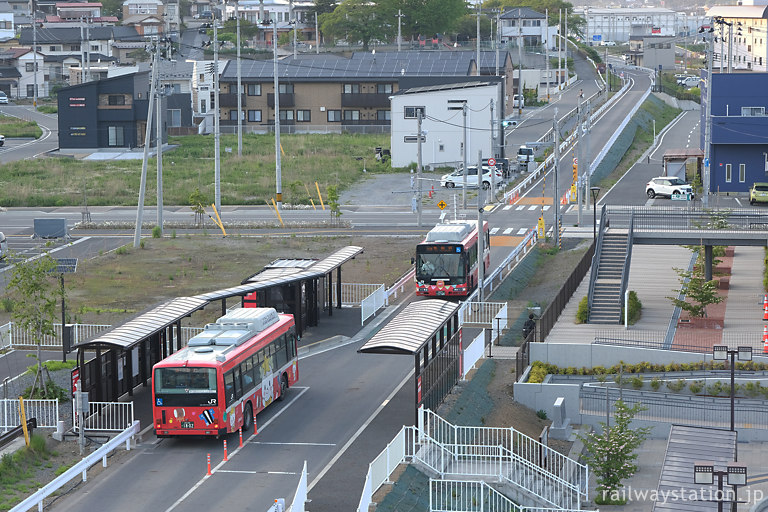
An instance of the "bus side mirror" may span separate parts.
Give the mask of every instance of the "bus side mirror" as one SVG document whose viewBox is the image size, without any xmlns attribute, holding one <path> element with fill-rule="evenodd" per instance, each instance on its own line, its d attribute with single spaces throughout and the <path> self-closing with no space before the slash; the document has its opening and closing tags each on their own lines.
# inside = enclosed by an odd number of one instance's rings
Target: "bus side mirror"
<svg viewBox="0 0 768 512">
<path fill-rule="evenodd" d="M 413 257 L 411 257 L 411 262 L 410 260 L 411 265 L 415 264 L 415 258 Z"/>
</svg>

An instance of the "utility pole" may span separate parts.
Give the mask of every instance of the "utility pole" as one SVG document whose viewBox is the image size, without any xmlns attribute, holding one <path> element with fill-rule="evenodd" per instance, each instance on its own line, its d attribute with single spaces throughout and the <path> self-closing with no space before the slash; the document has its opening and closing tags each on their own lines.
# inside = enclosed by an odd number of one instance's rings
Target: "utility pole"
<svg viewBox="0 0 768 512">
<path fill-rule="evenodd" d="M 237 52 L 236 58 L 237 80 L 237 129 L 238 151 L 238 157 L 242 156 L 243 139 L 242 138 L 242 108 L 241 97 L 242 93 L 241 52 L 240 29 L 239 1 L 235 1 L 235 5 Z"/>
<path fill-rule="evenodd" d="M 732 65 L 733 59 L 732 50 L 733 36 L 732 38 L 733 26 L 733 21 L 728 24 L 728 66 L 727 64 L 728 73 L 732 73 Z"/>
<path fill-rule="evenodd" d="M 501 10 L 500 8 L 496 10 L 496 27 L 495 48 L 496 52 L 495 57 L 495 70 L 496 68 L 495 76 L 500 76 L 499 64 L 500 54 L 500 44 L 501 40 L 500 33 L 500 14 Z"/>
<path fill-rule="evenodd" d="M 704 168 L 702 202 L 703 207 L 708 207 L 708 198 L 710 191 L 710 184 L 712 163 L 711 146 L 712 126 L 711 115 L 712 117 L 711 102 L 711 96 L 713 84 L 713 58 L 714 46 L 712 29 L 710 29 L 709 34 L 707 66 L 706 99 L 705 130 L 705 164 Z"/>
<path fill-rule="evenodd" d="M 398 25 L 397 46 L 397 51 L 400 52 L 401 50 L 402 37 L 401 34 L 401 19 L 403 16 L 400 9 L 398 9 L 398 13 L 396 16 L 398 19 Z"/>
<path fill-rule="evenodd" d="M 550 67 L 549 48 L 550 44 L 549 35 L 550 32 L 548 22 L 548 9 L 545 9 L 545 24 L 546 28 L 545 43 L 546 74 L 546 86 L 547 104 L 550 100 L 550 84 L 551 80 L 550 73 Z"/>
<path fill-rule="evenodd" d="M 157 207 L 156 218 L 156 224 L 160 229 L 161 236 L 163 232 L 163 159 L 162 148 L 163 144 L 162 133 L 162 90 L 158 85 L 156 97 L 157 104 L 156 121 L 156 131 L 157 171 L 156 196 Z M 160 78 L 160 73 L 158 69 L 158 81 Z"/>
<path fill-rule="evenodd" d="M 417 223 L 420 228 L 422 225 L 422 119 L 423 113 L 421 109 L 417 109 L 417 183 L 418 181 L 417 190 Z"/>
<path fill-rule="evenodd" d="M 583 135 L 582 104 L 582 98 L 579 96 L 577 106 L 577 118 L 578 122 L 577 129 L 577 175 L 576 179 L 578 211 L 577 216 L 577 224 L 581 227 L 582 217 L 582 202 L 585 195 L 582 194 L 582 189 L 580 175 L 582 174 L 583 156 L 583 143 L 584 139 Z"/>
<path fill-rule="evenodd" d="M 476 75 L 480 76 L 481 72 L 480 71 L 480 3 L 477 3 L 476 23 L 477 29 L 476 52 Z"/>
<path fill-rule="evenodd" d="M 319 54 L 319 49 L 320 43 L 319 32 L 318 23 L 317 12 L 315 12 L 315 24 L 316 44 L 316 54 L 320 55 Z"/>
<path fill-rule="evenodd" d="M 32 0 L 32 14 L 33 36 L 33 81 L 34 85 L 33 96 L 33 106 L 36 110 L 37 102 L 38 89 L 37 80 L 38 67 L 37 60 L 37 31 L 36 8 L 36 1 Z"/>
<path fill-rule="evenodd" d="M 553 204 L 554 218 L 553 229 L 554 243 L 555 247 L 559 247 L 559 226 L 560 206 L 558 200 L 558 174 L 560 159 L 560 145 L 559 122 L 556 108 L 553 122 L 554 148 L 554 162 L 553 197 Z"/>
<path fill-rule="evenodd" d="M 494 101 L 495 100 L 491 99 L 490 104 L 490 126 L 491 132 L 490 130 L 491 138 L 491 156 L 496 156 L 496 147 L 497 149 L 496 140 L 496 125 L 494 117 Z M 491 173 L 492 179 L 494 173 Z"/>
<path fill-rule="evenodd" d="M 521 99 L 518 103 L 518 117 L 521 117 L 522 113 L 522 98 L 524 97 L 524 93 L 522 71 L 523 67 L 522 56 L 522 46 L 523 42 L 522 33 L 521 8 L 518 7 L 518 70 L 518 93 Z"/>
<path fill-rule="evenodd" d="M 484 290 L 483 292 L 485 273 L 485 261 L 484 257 L 485 243 L 484 221 L 483 217 L 484 207 L 484 191 L 482 181 L 482 151 L 478 150 L 478 227 L 478 294 L 480 303 L 484 301 Z"/>
<path fill-rule="evenodd" d="M 467 121 L 468 107 L 465 99 L 462 106 L 463 120 L 463 177 L 462 200 L 463 208 L 467 209 L 467 196 L 466 198 L 467 182 L 468 151 L 467 128 Z"/>
<path fill-rule="evenodd" d="M 155 50 L 154 63 L 150 79 L 151 81 L 149 97 L 147 118 L 144 141 L 144 147 L 138 206 L 137 209 L 137 217 L 134 236 L 134 248 L 138 248 L 140 244 L 141 231 L 142 227 L 147 174 L 147 170 L 151 132 L 153 108 L 154 103 L 153 100 L 156 90 L 156 79 L 159 72 L 159 49 L 156 45 Z"/>
<path fill-rule="evenodd" d="M 81 24 L 80 28 L 81 44 L 81 83 L 85 83 L 85 49 L 87 42 L 84 35 L 85 23 L 85 19 L 81 16 Z"/>
<path fill-rule="evenodd" d="M 297 41 L 297 33 L 296 29 L 297 25 L 297 22 L 293 5 L 293 0 L 290 0 L 289 5 L 289 26 L 292 26 L 293 38 L 292 36 L 293 46 L 293 55 L 294 61 L 297 57 L 297 47 L 296 49 Z"/>
<path fill-rule="evenodd" d="M 279 105 L 279 83 L 278 70 L 277 47 L 277 39 L 276 18 L 272 18 L 271 22 L 273 26 L 273 38 L 272 42 L 273 48 L 273 64 L 274 86 L 275 137 L 276 169 L 276 205 L 278 210 L 282 210 L 282 195 L 281 172 L 281 155 Z"/>
<path fill-rule="evenodd" d="M 214 37 L 214 65 L 213 73 L 216 107 L 214 117 L 215 147 L 214 153 L 215 179 L 215 207 L 219 216 L 222 216 L 221 207 L 221 191 L 220 158 L 220 117 L 221 111 L 220 107 L 219 74 L 218 69 L 219 65 L 218 60 L 218 50 L 219 46 L 217 29 L 219 20 L 213 19 Z"/>
<path fill-rule="evenodd" d="M 562 9 L 560 9 L 558 19 L 558 55 L 558 61 L 557 78 L 558 94 L 561 90 L 561 71 L 562 67 L 561 58 L 561 50 L 562 36 L 561 32 L 562 24 Z"/>
<path fill-rule="evenodd" d="M 583 170 L 585 177 L 585 183 L 583 196 L 587 205 L 587 209 L 589 206 L 589 195 L 591 188 L 591 160 L 590 156 L 591 152 L 590 142 L 591 120 L 590 116 L 591 112 L 590 102 L 587 100 L 586 107 L 586 121 L 585 119 L 586 129 L 584 130 L 585 138 L 584 136 L 585 142 L 582 156 L 583 160 L 579 160 L 579 164 Z"/>
</svg>

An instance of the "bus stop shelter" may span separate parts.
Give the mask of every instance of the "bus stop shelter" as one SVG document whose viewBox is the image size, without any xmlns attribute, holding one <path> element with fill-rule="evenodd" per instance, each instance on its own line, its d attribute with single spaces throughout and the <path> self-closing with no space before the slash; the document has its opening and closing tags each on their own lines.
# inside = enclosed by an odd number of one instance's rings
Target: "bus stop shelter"
<svg viewBox="0 0 768 512">
<path fill-rule="evenodd" d="M 458 381 L 461 374 L 461 331 L 459 327 L 458 303 L 435 299 L 429 299 L 410 303 L 394 318 L 359 349 L 359 353 L 413 355 L 415 368 L 414 383 L 416 400 L 415 407 L 416 414 L 422 404 L 428 409 L 435 410 Z"/>
</svg>

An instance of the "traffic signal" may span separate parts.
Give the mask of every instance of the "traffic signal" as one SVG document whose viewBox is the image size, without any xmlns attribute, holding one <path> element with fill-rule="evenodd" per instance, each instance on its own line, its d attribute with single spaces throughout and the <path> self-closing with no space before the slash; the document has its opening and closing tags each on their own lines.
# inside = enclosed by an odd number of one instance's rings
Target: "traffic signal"
<svg viewBox="0 0 768 512">
<path fill-rule="evenodd" d="M 578 166 L 577 159 L 574 158 L 573 161 L 573 182 L 576 183 L 578 179 Z"/>
</svg>

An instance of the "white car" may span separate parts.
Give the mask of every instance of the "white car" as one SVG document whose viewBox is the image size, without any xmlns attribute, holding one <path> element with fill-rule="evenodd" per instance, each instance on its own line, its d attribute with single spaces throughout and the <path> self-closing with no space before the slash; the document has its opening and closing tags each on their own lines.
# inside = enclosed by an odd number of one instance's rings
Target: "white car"
<svg viewBox="0 0 768 512">
<path fill-rule="evenodd" d="M 0 104 L 8 104 L 9 102 L 8 96 L 7 96 L 5 92 L 1 91 L 0 92 Z"/>
<path fill-rule="evenodd" d="M 2 147 L 4 145 L 5 139 L 4 135 L 0 135 L 0 147 Z"/>
<path fill-rule="evenodd" d="M 463 169 L 457 169 L 456 171 L 442 176 L 440 184 L 446 188 L 463 187 L 464 181 Z M 467 188 L 478 188 L 478 174 L 476 165 L 467 168 Z M 489 189 L 492 181 L 491 170 L 488 166 L 483 166 L 482 184 L 484 189 Z M 495 167 L 495 174 L 493 178 L 494 183 L 498 185 L 502 182 L 503 176 L 502 171 Z"/>
<path fill-rule="evenodd" d="M 513 97 L 513 108 L 524 108 L 525 106 L 524 96 L 519 94 L 515 94 Z"/>
<path fill-rule="evenodd" d="M 602 41 L 601 44 L 601 46 L 615 46 L 618 44 L 614 41 Z"/>
<path fill-rule="evenodd" d="M 648 197 L 652 199 L 658 196 L 666 196 L 670 197 L 674 194 L 693 194 L 693 190 L 691 185 L 686 183 L 683 179 L 675 176 L 663 176 L 661 177 L 657 177 L 648 182 L 646 186 L 646 193 Z"/>
</svg>

